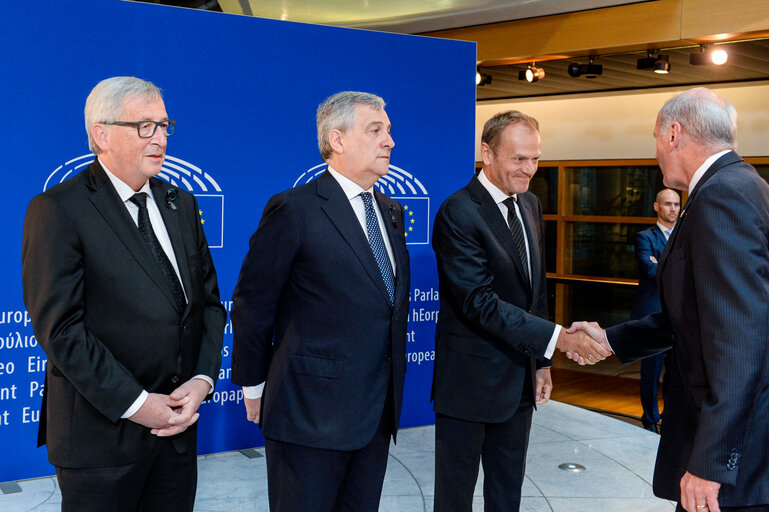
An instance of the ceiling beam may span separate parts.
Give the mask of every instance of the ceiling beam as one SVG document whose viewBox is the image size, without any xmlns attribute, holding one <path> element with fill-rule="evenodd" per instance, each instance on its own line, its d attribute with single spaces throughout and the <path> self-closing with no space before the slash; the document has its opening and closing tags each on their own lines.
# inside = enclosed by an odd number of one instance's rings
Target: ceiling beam
<svg viewBox="0 0 769 512">
<path fill-rule="evenodd" d="M 428 36 L 473 41 L 478 44 L 477 59 L 489 66 L 516 64 L 528 62 L 566 58 L 694 44 L 699 42 L 756 37 L 769 34 L 769 0 L 734 0 L 727 2 L 720 0 L 658 0 L 647 2 L 536 18 L 424 33 Z"/>
</svg>

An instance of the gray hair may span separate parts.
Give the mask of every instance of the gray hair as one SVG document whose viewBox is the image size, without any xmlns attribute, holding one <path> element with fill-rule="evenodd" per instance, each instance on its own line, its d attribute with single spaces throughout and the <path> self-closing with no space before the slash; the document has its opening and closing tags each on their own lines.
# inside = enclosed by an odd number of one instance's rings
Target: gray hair
<svg viewBox="0 0 769 512">
<path fill-rule="evenodd" d="M 702 87 L 698 87 L 678 94 L 666 102 L 660 111 L 658 117 L 660 130 L 667 130 L 675 121 L 679 122 L 684 130 L 695 143 L 708 147 L 722 149 L 736 149 L 736 130 L 737 112 L 733 105 L 709 89 Z"/>
<path fill-rule="evenodd" d="M 497 113 L 484 124 L 481 140 L 482 143 L 486 143 L 493 151 L 496 147 L 500 136 L 507 127 L 519 123 L 524 123 L 539 134 L 539 124 L 536 119 L 521 112 L 516 110 L 508 111 Z"/>
<path fill-rule="evenodd" d="M 320 104 L 317 110 L 317 133 L 319 150 L 324 161 L 332 155 L 333 151 L 328 140 L 329 133 L 333 130 L 348 131 L 356 121 L 356 105 L 366 105 L 375 110 L 382 110 L 385 106 L 384 100 L 380 97 L 370 93 L 353 91 L 345 91 L 332 95 Z"/>
<path fill-rule="evenodd" d="M 161 90 L 150 82 L 135 77 L 125 76 L 118 76 L 103 80 L 94 87 L 87 98 L 84 111 L 85 123 L 89 146 L 92 152 L 98 155 L 101 151 L 93 139 L 91 133 L 91 127 L 97 123 L 106 123 L 120 120 L 125 102 L 138 98 L 142 98 L 151 101 L 162 98 Z"/>
</svg>

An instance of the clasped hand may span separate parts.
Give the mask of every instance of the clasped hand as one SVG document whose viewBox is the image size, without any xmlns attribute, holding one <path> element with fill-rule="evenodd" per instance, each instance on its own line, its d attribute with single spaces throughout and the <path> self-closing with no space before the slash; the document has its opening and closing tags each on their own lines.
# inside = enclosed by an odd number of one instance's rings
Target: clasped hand
<svg viewBox="0 0 769 512">
<path fill-rule="evenodd" d="M 210 390 L 210 384 L 202 379 L 193 378 L 180 386 L 169 395 L 150 393 L 147 399 L 137 412 L 128 419 L 134 422 L 150 428 L 152 434 L 162 437 L 172 436 L 182 432 L 195 423 L 199 417 L 198 408 Z"/>
<path fill-rule="evenodd" d="M 568 358 L 576 362 L 581 365 L 589 364 L 591 365 L 603 360 L 613 353 L 608 343 L 604 330 L 595 322 L 575 322 L 566 330 L 562 329 L 555 346 L 562 352 L 565 352 Z"/>
</svg>

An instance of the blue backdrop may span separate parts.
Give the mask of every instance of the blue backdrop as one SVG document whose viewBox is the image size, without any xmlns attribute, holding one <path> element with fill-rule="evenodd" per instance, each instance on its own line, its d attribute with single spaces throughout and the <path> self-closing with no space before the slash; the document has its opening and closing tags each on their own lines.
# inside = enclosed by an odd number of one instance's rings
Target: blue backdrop
<svg viewBox="0 0 769 512">
<path fill-rule="evenodd" d="M 199 196 L 205 229 L 218 273 L 222 300 L 229 311 L 230 299 L 249 238 L 259 222 L 264 204 L 271 195 L 314 178 L 321 162 L 316 143 L 314 113 L 319 102 L 339 90 L 364 90 L 385 97 L 396 145 L 391 157 L 391 173 L 376 186 L 408 207 L 412 282 L 408 366 L 402 428 L 435 422 L 429 399 L 438 297 L 434 255 L 429 245 L 432 219 L 441 202 L 473 176 L 475 91 L 472 81 L 475 65 L 475 44 L 284 22 L 113 0 L 80 0 L 76 2 L 44 1 L 17 3 L 0 18 L 0 67 L 1 171 L 5 189 L 0 238 L 6 245 L 0 253 L 0 442 L 0 482 L 54 473 L 44 448 L 35 448 L 46 356 L 37 344 L 22 300 L 20 266 L 23 217 L 30 198 L 81 170 L 91 160 L 83 120 L 84 99 L 101 78 L 130 74 L 152 81 L 163 89 L 167 111 L 177 122 L 162 177 Z M 246 422 L 241 392 L 229 381 L 232 335 L 229 322 L 225 331 L 222 370 L 213 400 L 201 406 L 200 454 L 261 445 L 263 440 L 256 426 Z"/>
</svg>

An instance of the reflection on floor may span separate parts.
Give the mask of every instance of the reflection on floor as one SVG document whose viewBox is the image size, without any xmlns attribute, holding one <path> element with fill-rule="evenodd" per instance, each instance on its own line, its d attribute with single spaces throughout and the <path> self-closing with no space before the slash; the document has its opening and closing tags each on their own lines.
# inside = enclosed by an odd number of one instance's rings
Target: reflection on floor
<svg viewBox="0 0 769 512">
<path fill-rule="evenodd" d="M 583 512 L 599 510 L 615 512 L 672 512 L 675 504 L 653 497 L 650 483 L 659 436 L 624 422 L 562 403 L 550 402 L 538 410 L 534 416 L 521 511 L 529 512 Z M 229 452 L 199 457 L 199 485 L 195 510 L 199 512 L 268 512 L 266 470 L 263 457 L 250 459 L 239 452 Z M 381 512 L 410 512 L 433 511 L 433 482 L 434 428 L 428 426 L 401 430 L 398 445 L 392 447 L 380 508 Z M 53 512 L 59 510 L 60 497 L 53 477 L 18 482 L 24 491 L 16 494 L 0 495 L 0 509 L 4 512 Z M 482 474 L 476 488 L 474 511 L 483 511 Z M 585 467 L 585 471 L 573 472 L 558 469 L 561 463 L 576 463 Z"/>
</svg>

